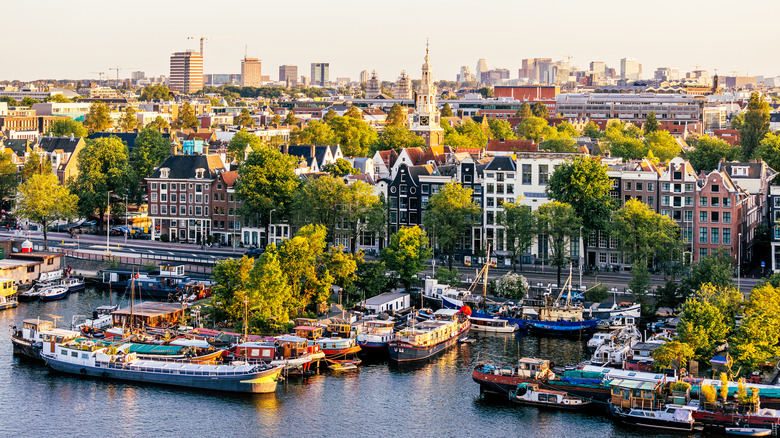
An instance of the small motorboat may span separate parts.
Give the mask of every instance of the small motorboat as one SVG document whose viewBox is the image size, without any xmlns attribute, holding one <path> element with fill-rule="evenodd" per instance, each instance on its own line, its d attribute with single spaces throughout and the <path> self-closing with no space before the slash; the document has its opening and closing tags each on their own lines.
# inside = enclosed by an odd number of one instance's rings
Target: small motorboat
<svg viewBox="0 0 780 438">
<path fill-rule="evenodd" d="M 431 309 L 427 308 L 423 309 L 420 309 L 417 313 L 418 318 L 426 320 L 434 318 L 433 317 L 433 313 L 434 313 Z"/>
<path fill-rule="evenodd" d="M 567 409 L 581 409 L 591 404 L 591 401 L 575 396 L 563 391 L 540 389 L 538 384 L 528 383 L 520 383 L 515 390 L 509 392 L 509 399 L 517 403 L 535 406 L 544 406 Z"/>
<path fill-rule="evenodd" d="M 69 291 L 68 288 L 60 286 L 55 286 L 43 290 L 38 296 L 39 299 L 43 301 L 52 301 L 61 299 L 65 297 Z"/>
<path fill-rule="evenodd" d="M 19 293 L 17 296 L 18 301 L 32 301 L 37 300 L 41 292 L 41 291 L 34 288 L 33 288 L 26 291 Z"/>
<path fill-rule="evenodd" d="M 85 282 L 82 278 L 74 277 L 63 278 L 60 282 L 60 286 L 65 287 L 70 291 L 77 291 L 85 289 Z"/>
<path fill-rule="evenodd" d="M 726 427 L 724 432 L 728 435 L 744 436 L 755 437 L 759 437 L 770 436 L 773 430 L 769 429 L 757 428 L 737 427 Z"/>
<path fill-rule="evenodd" d="M 462 344 L 470 344 L 475 342 L 475 339 L 467 336 L 466 336 L 459 339 L 458 342 Z"/>
<path fill-rule="evenodd" d="M 340 360 L 326 359 L 328 363 L 328 366 L 331 370 L 340 372 L 357 370 L 362 361 L 359 359 L 344 360 Z"/>
</svg>

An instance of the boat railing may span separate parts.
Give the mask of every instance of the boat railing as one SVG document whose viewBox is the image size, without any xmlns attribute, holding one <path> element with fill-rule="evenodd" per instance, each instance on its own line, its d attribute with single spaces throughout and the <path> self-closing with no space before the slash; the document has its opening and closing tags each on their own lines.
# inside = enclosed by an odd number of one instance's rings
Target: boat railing
<svg viewBox="0 0 780 438">
<path fill-rule="evenodd" d="M 96 367 L 138 372 L 176 375 L 209 376 L 234 376 L 251 375 L 256 373 L 262 371 L 255 366 L 249 368 L 245 371 L 225 370 L 226 371 L 185 369 L 178 368 L 152 367 L 131 364 L 120 362 L 96 362 Z M 230 365 L 221 365 L 223 366 L 230 367 Z"/>
</svg>

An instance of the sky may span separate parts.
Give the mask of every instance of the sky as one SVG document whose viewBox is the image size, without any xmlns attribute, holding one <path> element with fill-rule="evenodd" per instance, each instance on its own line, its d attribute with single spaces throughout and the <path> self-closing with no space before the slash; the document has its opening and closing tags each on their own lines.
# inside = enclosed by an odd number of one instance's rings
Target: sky
<svg viewBox="0 0 780 438">
<path fill-rule="evenodd" d="M 684 71 L 700 68 L 723 74 L 780 76 L 780 58 L 774 52 L 773 18 L 780 14 L 780 1 L 772 0 L 657 0 L 650 2 L 604 0 L 551 0 L 535 1 L 397 0 L 385 2 L 351 0 L 315 1 L 177 0 L 120 2 L 87 0 L 26 2 L 10 0 L 4 4 L 3 32 L 6 40 L 0 64 L 0 80 L 71 79 L 99 78 L 98 71 L 117 76 L 109 67 L 121 67 L 120 78 L 130 76 L 130 71 L 145 71 L 148 76 L 167 75 L 171 53 L 198 48 L 198 41 L 186 37 L 213 37 L 205 44 L 204 73 L 240 73 L 240 61 L 246 53 L 263 61 L 263 74 L 277 81 L 279 64 L 299 65 L 299 75 L 309 75 L 311 62 L 330 62 L 330 80 L 345 76 L 357 81 L 361 70 L 376 70 L 381 80 L 394 81 L 403 69 L 414 79 L 419 78 L 428 37 L 435 79 L 454 80 L 461 65 L 468 65 L 474 73 L 478 59 L 485 58 L 489 68 L 508 68 L 515 79 L 523 58 L 546 57 L 564 61 L 569 54 L 573 65 L 586 70 L 592 60 L 602 61 L 619 71 L 619 59 L 633 57 L 643 64 L 643 75 L 650 78 L 657 67 L 676 67 Z"/>
</svg>

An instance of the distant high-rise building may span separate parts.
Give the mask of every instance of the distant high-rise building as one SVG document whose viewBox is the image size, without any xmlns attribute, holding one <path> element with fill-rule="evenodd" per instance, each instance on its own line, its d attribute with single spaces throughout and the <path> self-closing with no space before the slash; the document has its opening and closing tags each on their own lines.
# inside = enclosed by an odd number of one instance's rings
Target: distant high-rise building
<svg viewBox="0 0 780 438">
<path fill-rule="evenodd" d="M 642 73 L 642 67 L 640 63 L 636 60 L 632 58 L 623 58 L 620 62 L 620 76 L 622 79 L 633 80 L 637 80 L 641 79 Z"/>
<path fill-rule="evenodd" d="M 193 93 L 203 89 L 203 58 L 201 53 L 190 50 L 185 52 L 177 52 L 173 54 L 170 59 L 170 89 L 184 93 Z"/>
<path fill-rule="evenodd" d="M 457 79 L 459 84 L 465 83 L 468 82 L 473 82 L 475 79 L 471 72 L 469 67 L 467 66 L 461 66 L 460 71 L 460 72 Z"/>
<path fill-rule="evenodd" d="M 479 59 L 477 63 L 475 73 L 475 77 L 477 81 L 480 81 L 483 73 L 488 71 L 488 67 L 487 64 L 486 59 L 482 58 L 484 59 Z"/>
<path fill-rule="evenodd" d="M 654 79 L 664 81 L 678 81 L 681 77 L 679 68 L 664 67 L 660 67 L 662 68 L 657 68 L 654 74 Z"/>
<path fill-rule="evenodd" d="M 493 69 L 482 73 L 479 81 L 484 84 L 491 85 L 495 85 L 500 83 L 504 80 L 508 80 L 510 77 L 510 71 L 507 69 L 502 69 Z"/>
<path fill-rule="evenodd" d="M 598 78 L 604 78 L 606 75 L 606 70 L 607 68 L 605 63 L 600 61 L 594 61 L 590 63 L 590 71 Z"/>
<path fill-rule="evenodd" d="M 556 81 L 550 82 L 543 80 L 543 71 L 547 69 L 546 65 L 553 62 L 551 58 L 534 58 L 530 59 L 522 59 L 522 67 L 519 71 L 519 78 L 528 78 L 530 82 L 542 82 L 553 83 Z"/>
<path fill-rule="evenodd" d="M 370 77 L 368 72 L 367 70 L 363 70 L 360 74 L 360 83 L 362 84 L 366 84 L 368 81 Z"/>
<path fill-rule="evenodd" d="M 312 85 L 318 85 L 324 87 L 329 83 L 329 63 L 311 63 L 311 76 L 310 80 Z"/>
<path fill-rule="evenodd" d="M 307 87 L 311 85 L 311 80 L 309 77 L 305 76 L 301 76 L 300 79 L 300 84 Z"/>
<path fill-rule="evenodd" d="M 394 98 L 399 99 L 412 99 L 412 85 L 411 80 L 404 70 L 401 74 L 395 84 L 393 91 Z"/>
<path fill-rule="evenodd" d="M 244 88 L 248 86 L 255 87 L 259 87 L 262 85 L 261 62 L 258 58 L 249 58 L 245 57 L 241 63 L 241 84 Z"/>
<path fill-rule="evenodd" d="M 375 70 L 371 73 L 371 78 L 367 81 L 366 90 L 366 98 L 371 99 L 378 97 L 382 92 L 381 82 L 380 81 Z"/>
<path fill-rule="evenodd" d="M 132 81 L 136 81 L 144 79 L 146 79 L 146 76 L 144 71 L 133 71 L 135 72 L 131 72 L 131 79 Z"/>
<path fill-rule="evenodd" d="M 296 86 L 298 83 L 298 67 L 293 65 L 281 65 L 279 68 L 279 81 L 284 82 L 289 86 Z"/>
</svg>

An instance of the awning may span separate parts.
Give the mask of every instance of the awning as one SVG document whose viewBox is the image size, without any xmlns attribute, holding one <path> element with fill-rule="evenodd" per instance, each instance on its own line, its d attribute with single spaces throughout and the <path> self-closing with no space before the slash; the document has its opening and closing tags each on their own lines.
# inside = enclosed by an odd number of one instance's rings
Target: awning
<svg viewBox="0 0 780 438">
<path fill-rule="evenodd" d="M 714 356 L 710 361 L 711 364 L 715 364 L 728 365 L 728 358 L 725 356 Z"/>
</svg>

